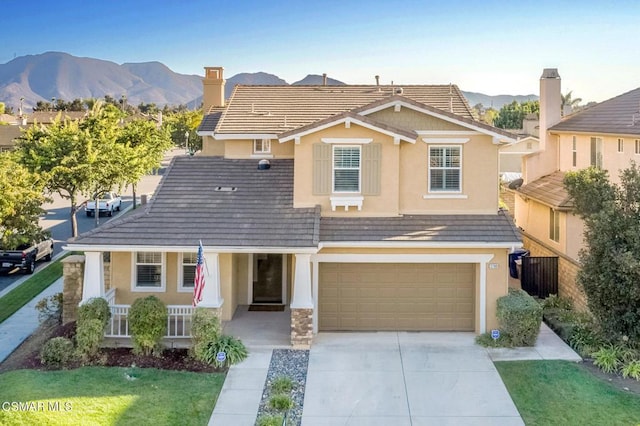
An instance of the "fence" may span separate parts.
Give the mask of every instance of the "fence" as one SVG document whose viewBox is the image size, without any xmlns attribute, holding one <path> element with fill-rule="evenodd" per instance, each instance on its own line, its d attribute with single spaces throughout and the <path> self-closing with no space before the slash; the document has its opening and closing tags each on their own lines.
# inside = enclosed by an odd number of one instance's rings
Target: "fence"
<svg viewBox="0 0 640 426">
<path fill-rule="evenodd" d="M 168 315 L 167 322 L 167 332 L 165 337 L 170 338 L 183 337 L 191 337 L 191 319 L 194 309 L 192 306 L 172 305 L 168 305 L 167 310 Z M 111 315 L 111 319 L 107 327 L 105 334 L 106 337 L 130 337 L 128 313 L 131 305 L 110 305 Z"/>
<path fill-rule="evenodd" d="M 551 294 L 558 294 L 558 257 L 540 257 L 522 256 L 521 282 L 522 288 L 529 294 L 543 299 L 547 297 Z"/>
</svg>

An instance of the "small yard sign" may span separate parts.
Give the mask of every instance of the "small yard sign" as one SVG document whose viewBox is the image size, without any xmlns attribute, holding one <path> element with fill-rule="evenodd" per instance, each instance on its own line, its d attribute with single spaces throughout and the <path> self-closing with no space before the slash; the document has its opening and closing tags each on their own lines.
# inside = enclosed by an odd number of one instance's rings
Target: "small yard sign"
<svg viewBox="0 0 640 426">
<path fill-rule="evenodd" d="M 499 339 L 500 335 L 500 331 L 498 329 L 495 329 L 491 330 L 491 337 L 495 340 Z"/>
<path fill-rule="evenodd" d="M 221 363 L 223 363 L 226 359 L 226 353 L 224 352 L 218 352 L 216 356 L 216 360 Z"/>
</svg>

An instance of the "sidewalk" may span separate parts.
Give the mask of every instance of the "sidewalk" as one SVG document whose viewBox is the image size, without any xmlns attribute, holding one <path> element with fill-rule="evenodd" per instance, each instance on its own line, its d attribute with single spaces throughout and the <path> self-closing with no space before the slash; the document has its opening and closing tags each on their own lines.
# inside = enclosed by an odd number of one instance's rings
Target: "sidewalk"
<svg viewBox="0 0 640 426">
<path fill-rule="evenodd" d="M 10 317 L 0 324 L 0 362 L 4 361 L 13 351 L 39 327 L 38 312 L 34 307 L 42 298 L 51 296 L 62 291 L 64 279 L 60 278 Z"/>
</svg>

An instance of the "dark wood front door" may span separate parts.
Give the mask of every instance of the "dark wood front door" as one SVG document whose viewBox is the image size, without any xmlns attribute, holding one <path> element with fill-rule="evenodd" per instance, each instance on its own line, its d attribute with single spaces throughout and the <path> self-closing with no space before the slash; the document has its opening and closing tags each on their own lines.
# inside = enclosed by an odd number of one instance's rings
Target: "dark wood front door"
<svg viewBox="0 0 640 426">
<path fill-rule="evenodd" d="M 253 303 L 282 303 L 282 292 L 283 278 L 282 274 L 283 258 L 283 254 L 256 254 L 256 266 L 253 285 Z"/>
</svg>

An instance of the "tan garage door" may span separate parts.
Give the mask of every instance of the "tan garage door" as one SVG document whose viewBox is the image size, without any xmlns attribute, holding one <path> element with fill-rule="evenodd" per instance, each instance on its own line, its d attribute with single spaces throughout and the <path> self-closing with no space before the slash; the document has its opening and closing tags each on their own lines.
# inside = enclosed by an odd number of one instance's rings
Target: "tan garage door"
<svg viewBox="0 0 640 426">
<path fill-rule="evenodd" d="M 335 330 L 417 330 L 434 331 L 438 330 L 473 331 L 475 315 L 475 264 L 381 264 L 359 263 L 320 263 L 319 276 L 319 329 L 324 331 Z"/>
</svg>

